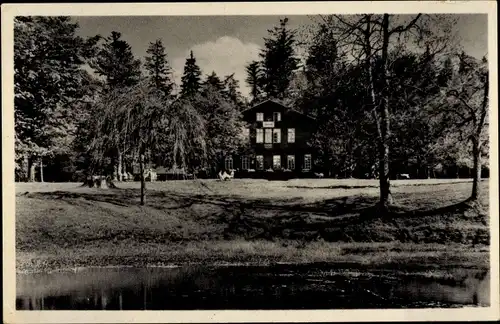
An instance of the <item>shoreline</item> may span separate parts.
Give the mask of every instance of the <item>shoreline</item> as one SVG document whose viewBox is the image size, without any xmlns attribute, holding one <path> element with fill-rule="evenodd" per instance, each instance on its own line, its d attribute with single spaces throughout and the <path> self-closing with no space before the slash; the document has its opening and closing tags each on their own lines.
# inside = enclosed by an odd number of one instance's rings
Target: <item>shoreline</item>
<svg viewBox="0 0 500 324">
<path fill-rule="evenodd" d="M 490 251 L 488 246 L 473 247 L 460 245 L 415 244 L 395 242 L 370 244 L 366 243 L 311 242 L 304 247 L 298 247 L 287 241 L 276 242 L 258 241 L 250 242 L 239 241 L 209 241 L 181 244 L 155 244 L 147 243 L 134 246 L 126 241 L 95 246 L 87 246 L 36 251 L 17 251 L 16 256 L 16 274 L 45 273 L 93 268 L 169 268 L 191 266 L 224 267 L 291 267 L 310 266 L 335 270 L 357 270 L 366 272 L 387 270 L 400 273 L 418 273 L 439 274 L 438 277 L 443 277 L 461 270 L 487 271 L 489 267 Z"/>
</svg>

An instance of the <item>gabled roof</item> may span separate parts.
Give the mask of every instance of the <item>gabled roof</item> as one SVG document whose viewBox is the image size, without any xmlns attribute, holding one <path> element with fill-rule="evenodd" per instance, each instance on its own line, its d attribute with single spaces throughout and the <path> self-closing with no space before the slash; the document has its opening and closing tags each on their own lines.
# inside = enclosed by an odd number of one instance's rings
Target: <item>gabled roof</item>
<svg viewBox="0 0 500 324">
<path fill-rule="evenodd" d="M 286 106 L 280 102 L 276 100 L 272 99 L 266 99 L 262 101 L 245 110 L 242 111 L 242 113 L 252 110 L 256 108 L 269 102 L 276 104 L 286 109 L 302 115 L 309 118 L 313 120 L 316 120 L 316 118 L 314 117 L 303 113 L 288 106 Z"/>
</svg>

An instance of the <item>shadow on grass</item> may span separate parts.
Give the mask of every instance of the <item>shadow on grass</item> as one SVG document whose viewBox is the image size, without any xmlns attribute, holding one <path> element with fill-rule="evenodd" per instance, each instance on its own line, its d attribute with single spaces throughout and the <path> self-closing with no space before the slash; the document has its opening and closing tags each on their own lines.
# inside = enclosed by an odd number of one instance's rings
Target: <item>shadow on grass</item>
<svg viewBox="0 0 500 324">
<path fill-rule="evenodd" d="M 388 212 L 382 212 L 377 208 L 378 196 L 347 196 L 305 204 L 299 199 L 252 199 L 231 196 L 191 194 L 165 191 L 147 190 L 146 207 L 162 210 L 183 210 L 188 213 L 194 204 L 219 207 L 215 221 L 228 224 L 222 234 L 225 239 L 239 238 L 252 239 L 294 239 L 305 242 L 320 239 L 331 241 L 388 241 L 396 239 L 406 242 L 412 234 L 408 229 L 412 219 L 416 219 L 419 223 L 429 226 L 424 219 L 438 218 L 439 221 L 450 222 L 457 217 L 463 218 L 469 213 L 469 220 L 487 225 L 487 216 L 473 203 L 468 200 L 445 206 L 427 209 L 414 209 L 404 206 L 391 205 Z M 77 204 L 78 198 L 93 203 L 101 202 L 123 207 L 139 207 L 139 189 L 108 189 L 82 192 L 70 192 L 64 191 L 29 193 L 24 196 L 30 198 L 62 200 L 71 204 Z"/>
</svg>

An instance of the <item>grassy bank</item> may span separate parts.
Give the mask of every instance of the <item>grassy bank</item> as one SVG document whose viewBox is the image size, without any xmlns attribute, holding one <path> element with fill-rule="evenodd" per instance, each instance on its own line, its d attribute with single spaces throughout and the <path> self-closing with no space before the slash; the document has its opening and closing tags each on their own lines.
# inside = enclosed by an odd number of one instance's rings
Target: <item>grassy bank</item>
<svg viewBox="0 0 500 324">
<path fill-rule="evenodd" d="M 489 240 L 488 217 L 471 210 L 461 202 L 467 198 L 471 187 L 471 182 L 457 182 L 395 181 L 393 191 L 396 203 L 402 207 L 390 218 L 365 217 L 377 199 L 378 190 L 373 181 L 305 180 L 280 181 L 236 180 L 231 182 L 199 181 L 175 181 L 148 184 L 147 205 L 140 207 L 138 183 L 119 183 L 120 189 L 107 190 L 83 188 L 76 184 L 16 184 L 16 268 L 18 272 L 39 271 L 88 266 L 131 265 L 148 265 L 152 266 L 191 263 L 233 263 L 270 264 L 276 262 L 306 263 L 311 262 L 328 262 L 351 268 L 397 268 L 403 271 L 442 271 L 459 267 L 487 269 L 489 265 Z M 488 207 L 487 182 L 483 182 L 485 194 L 483 204 Z"/>
</svg>

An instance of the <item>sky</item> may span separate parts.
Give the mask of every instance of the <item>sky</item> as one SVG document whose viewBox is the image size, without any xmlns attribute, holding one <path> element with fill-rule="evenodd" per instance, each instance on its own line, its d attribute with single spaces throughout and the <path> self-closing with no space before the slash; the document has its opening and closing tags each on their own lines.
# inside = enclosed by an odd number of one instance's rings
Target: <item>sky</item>
<svg viewBox="0 0 500 324">
<path fill-rule="evenodd" d="M 280 16 L 124 16 L 104 17 L 89 16 L 85 17 L 72 17 L 80 26 L 78 33 L 84 37 L 98 35 L 109 36 L 113 30 L 120 32 L 123 39 L 129 43 L 135 56 L 143 60 L 146 54 L 149 43 L 161 38 L 166 49 L 168 61 L 173 70 L 175 81 L 179 85 L 186 59 L 191 49 L 204 76 L 214 71 L 221 77 L 235 73 L 235 77 L 240 83 L 242 95 L 248 95 L 249 89 L 245 82 L 245 67 L 249 62 L 258 58 L 258 54 L 264 43 L 264 37 L 268 36 L 268 30 L 279 24 Z M 487 54 L 487 15 L 469 15 L 460 15 L 455 28 L 460 40 L 461 45 L 468 54 L 479 58 Z M 314 23 L 315 16 L 289 16 L 289 27 L 298 29 L 300 33 Z"/>
</svg>

